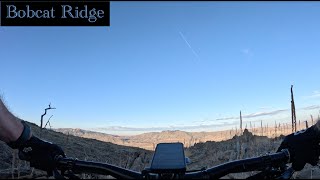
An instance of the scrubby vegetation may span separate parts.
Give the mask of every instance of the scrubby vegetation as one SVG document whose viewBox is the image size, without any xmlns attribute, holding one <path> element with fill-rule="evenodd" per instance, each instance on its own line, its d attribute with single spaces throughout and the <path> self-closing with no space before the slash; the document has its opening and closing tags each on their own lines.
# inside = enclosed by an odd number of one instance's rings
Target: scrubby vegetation
<svg viewBox="0 0 320 180">
<path fill-rule="evenodd" d="M 55 143 L 63 148 L 67 156 L 77 158 L 81 160 L 88 160 L 108 163 L 137 171 L 140 171 L 149 166 L 152 157 L 153 151 L 132 147 L 118 145 L 111 143 L 64 134 L 50 130 L 44 129 L 42 133 L 42 138 Z M 254 157 L 270 152 L 275 152 L 279 146 L 284 136 L 280 136 L 276 138 L 269 138 L 265 136 L 257 136 L 245 129 L 241 136 L 234 136 L 230 139 L 218 142 L 213 141 L 201 142 L 196 143 L 192 146 L 185 149 L 186 156 L 190 158 L 191 162 L 188 166 L 188 170 L 194 170 L 212 166 L 238 159 Z M 46 172 L 30 168 L 29 163 L 19 160 L 17 156 L 17 151 L 14 151 L 2 142 L 0 142 L 0 178 L 30 178 L 45 177 Z M 320 178 L 319 168 L 315 168 L 308 165 L 301 171 L 296 173 L 294 177 L 299 178 Z M 231 174 L 223 178 L 243 178 L 249 175 L 251 173 L 241 173 L 239 174 Z M 29 123 L 35 135 L 39 135 L 40 128 L 34 124 Z M 105 176 L 95 175 L 87 175 L 83 174 L 82 178 L 106 178 Z"/>
<path fill-rule="evenodd" d="M 152 157 L 152 151 L 145 150 L 139 148 L 122 146 L 96 140 L 83 138 L 70 135 L 69 136 L 61 133 L 50 130 L 44 129 L 42 133 L 42 138 L 49 141 L 53 142 L 60 146 L 65 152 L 68 157 L 72 157 L 77 158 L 80 160 L 88 160 L 107 163 L 119 166 L 138 171 L 143 170 L 148 163 Z M 28 163 L 24 161 L 20 161 L 17 156 L 17 150 L 14 151 L 1 141 L 0 143 L 0 178 L 9 178 L 21 176 L 33 177 L 33 178 L 46 175 L 46 173 L 36 169 L 33 173 Z M 39 136 L 40 128 L 34 124 L 28 123 L 31 127 L 34 134 Z"/>
</svg>

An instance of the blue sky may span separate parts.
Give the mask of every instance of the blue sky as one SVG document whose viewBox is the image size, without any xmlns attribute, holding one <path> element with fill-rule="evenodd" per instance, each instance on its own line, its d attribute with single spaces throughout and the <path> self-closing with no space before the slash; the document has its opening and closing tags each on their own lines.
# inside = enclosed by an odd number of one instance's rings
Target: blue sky
<svg viewBox="0 0 320 180">
<path fill-rule="evenodd" d="M 319 82 L 320 52 L 320 2 L 111 2 L 111 27 L 0 27 L 0 55 L 1 68 L 0 91 L 11 110 L 21 118 L 39 124 L 41 115 L 49 103 L 58 109 L 49 112 L 47 118 L 53 115 L 51 121 L 54 128 L 70 127 L 88 129 L 99 129 L 112 134 L 131 134 L 169 129 L 178 129 L 192 131 L 209 131 L 234 128 L 238 122 L 239 113 L 241 109 L 245 122 L 262 120 L 266 123 L 274 124 L 275 119 L 279 122 L 291 122 L 290 111 L 290 87 L 293 83 L 298 119 L 305 120 L 312 114 L 315 118 L 319 115 L 320 86 Z"/>
</svg>

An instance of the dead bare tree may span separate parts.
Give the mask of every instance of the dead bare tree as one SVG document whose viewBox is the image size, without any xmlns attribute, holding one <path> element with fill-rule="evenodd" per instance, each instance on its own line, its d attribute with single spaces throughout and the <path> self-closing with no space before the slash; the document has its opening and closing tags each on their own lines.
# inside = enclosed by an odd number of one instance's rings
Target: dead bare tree
<svg viewBox="0 0 320 180">
<path fill-rule="evenodd" d="M 241 110 L 240 112 L 240 132 L 241 130 L 240 135 L 242 135 L 242 119 Z"/>
<path fill-rule="evenodd" d="M 67 144 L 69 144 L 69 133 L 68 131 L 67 138 Z"/>
<path fill-rule="evenodd" d="M 292 133 L 296 132 L 297 129 L 296 124 L 296 116 L 295 107 L 293 93 L 293 89 L 292 91 L 293 85 L 291 85 L 291 106 L 292 122 Z"/>
<path fill-rule="evenodd" d="M 311 118 L 311 125 L 313 125 L 313 116 L 311 115 L 310 114 Z"/>
<path fill-rule="evenodd" d="M 275 137 L 277 137 L 277 124 L 275 120 Z"/>
<path fill-rule="evenodd" d="M 238 149 L 239 147 L 238 155 L 238 159 L 242 158 L 241 157 L 242 142 L 241 138 L 238 138 L 237 140 L 237 144 L 239 144 Z M 243 133 L 242 124 L 242 115 L 240 110 L 240 137 L 241 137 Z"/>
<path fill-rule="evenodd" d="M 16 154 L 16 152 L 14 149 L 12 152 L 12 179 L 15 179 L 14 175 L 15 169 Z"/>
<path fill-rule="evenodd" d="M 263 130 L 262 119 L 261 122 L 261 136 L 263 136 Z"/>
<path fill-rule="evenodd" d="M 51 105 L 51 103 L 50 103 L 48 108 L 45 109 L 45 113 L 41 115 L 41 119 L 40 130 L 40 137 L 41 137 L 43 126 L 43 118 L 47 113 L 47 111 L 51 109 L 55 109 L 57 108 L 52 108 Z"/>
<path fill-rule="evenodd" d="M 45 129 L 48 123 L 51 130 L 51 127 L 50 120 L 53 115 L 51 115 L 44 127 Z"/>
<path fill-rule="evenodd" d="M 255 126 L 255 121 L 253 124 L 253 133 L 255 134 L 256 131 Z"/>
</svg>

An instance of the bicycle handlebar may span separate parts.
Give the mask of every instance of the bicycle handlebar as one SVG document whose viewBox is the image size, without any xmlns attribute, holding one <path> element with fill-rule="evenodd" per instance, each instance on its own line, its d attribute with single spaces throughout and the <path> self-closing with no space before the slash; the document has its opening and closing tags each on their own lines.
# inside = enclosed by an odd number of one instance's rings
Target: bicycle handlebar
<svg viewBox="0 0 320 180">
<path fill-rule="evenodd" d="M 200 172 L 187 173 L 185 174 L 185 178 L 190 179 L 196 179 L 200 177 L 207 177 L 215 179 L 222 177 L 230 173 L 235 173 L 252 171 L 257 170 L 262 170 L 272 165 L 279 165 L 288 163 L 290 159 L 290 155 L 288 150 L 286 149 L 285 149 L 280 152 L 274 153 L 275 154 L 270 154 L 259 157 L 251 158 L 240 160 L 230 162 L 207 169 Z"/>
<path fill-rule="evenodd" d="M 118 178 L 123 179 L 142 179 L 142 174 L 138 172 L 132 171 L 128 169 L 123 168 L 105 163 L 100 163 L 89 161 L 83 161 L 75 159 L 69 158 L 58 158 L 57 161 L 57 168 L 61 170 L 71 170 L 76 173 L 93 173 L 105 175 L 110 175 L 118 179 Z"/>
<path fill-rule="evenodd" d="M 260 157 L 250 158 L 225 163 L 202 171 L 196 172 L 187 172 L 183 177 L 187 179 L 212 178 L 216 179 L 224 176 L 230 173 L 249 172 L 247 171 L 262 170 L 269 166 L 278 167 L 289 162 L 290 157 L 289 150 L 285 149 L 279 152 L 272 154 L 268 154 Z M 59 157 L 56 162 L 58 170 L 71 170 L 76 173 L 93 173 L 106 175 L 110 175 L 116 178 L 127 179 L 142 179 L 145 177 L 142 173 L 123 168 L 105 163 L 100 163 L 88 161 L 83 161 L 75 159 L 69 158 L 65 158 Z"/>
</svg>

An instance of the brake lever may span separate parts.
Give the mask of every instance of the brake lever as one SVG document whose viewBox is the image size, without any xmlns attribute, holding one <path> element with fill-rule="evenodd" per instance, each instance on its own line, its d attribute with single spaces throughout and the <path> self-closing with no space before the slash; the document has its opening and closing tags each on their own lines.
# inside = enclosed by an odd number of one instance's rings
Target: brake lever
<svg viewBox="0 0 320 180">
<path fill-rule="evenodd" d="M 76 175 L 71 171 L 67 171 L 67 172 L 68 173 L 63 175 L 67 177 L 70 179 L 79 179 L 81 178 Z"/>
<path fill-rule="evenodd" d="M 54 178 L 57 179 L 65 179 L 64 176 L 59 173 L 57 169 L 54 169 L 52 172 Z"/>
<path fill-rule="evenodd" d="M 275 179 L 290 179 L 295 171 L 294 171 L 292 167 L 291 167 L 287 169 L 281 174 L 281 176 L 277 178 Z"/>
</svg>

